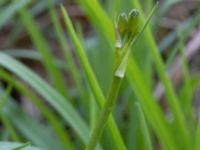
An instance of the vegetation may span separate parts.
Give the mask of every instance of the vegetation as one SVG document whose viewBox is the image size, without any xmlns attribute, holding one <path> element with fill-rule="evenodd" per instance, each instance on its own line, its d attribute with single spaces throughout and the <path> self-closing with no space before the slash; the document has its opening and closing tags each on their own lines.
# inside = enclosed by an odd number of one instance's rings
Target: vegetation
<svg viewBox="0 0 200 150">
<path fill-rule="evenodd" d="M 193 40 L 189 36 L 196 27 L 200 21 L 199 7 L 193 8 L 191 15 L 177 26 L 164 33 L 164 29 L 160 27 L 164 17 L 174 5 L 179 6 L 182 2 L 172 0 L 164 1 L 159 4 L 151 0 L 146 1 L 132 0 L 111 0 L 107 1 L 95 0 L 79 0 L 66 3 L 56 0 L 33 1 L 29 0 L 0 0 L 0 37 L 8 30 L 5 37 L 2 37 L 2 44 L 0 54 L 0 119 L 1 123 L 0 134 L 1 139 L 0 150 L 65 150 L 82 149 L 91 150 L 95 149 L 102 150 L 151 150 L 155 149 L 176 150 L 200 150 L 200 122 L 198 118 L 197 108 L 194 104 L 194 96 L 200 81 L 200 72 L 191 73 L 187 46 L 188 40 Z M 177 64 L 177 58 L 180 62 L 179 72 L 182 76 L 178 85 L 170 77 L 174 74 L 169 71 Z M 81 21 L 72 15 L 72 11 L 79 12 L 84 17 Z M 190 3 L 199 6 L 200 3 L 191 1 Z M 18 46 L 21 37 L 22 46 Z M 33 113 L 29 108 L 34 108 Z M 184 8 L 190 7 L 184 4 Z M 164 37 L 160 41 L 159 36 Z"/>
</svg>

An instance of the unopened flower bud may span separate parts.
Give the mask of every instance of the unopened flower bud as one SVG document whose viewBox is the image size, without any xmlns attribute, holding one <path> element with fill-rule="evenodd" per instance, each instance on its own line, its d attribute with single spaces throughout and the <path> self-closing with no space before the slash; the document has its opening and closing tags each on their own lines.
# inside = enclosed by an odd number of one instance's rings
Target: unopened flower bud
<svg viewBox="0 0 200 150">
<path fill-rule="evenodd" d="M 123 13 L 118 16 L 117 25 L 117 31 L 120 37 L 120 38 L 122 42 L 125 36 L 127 37 L 125 38 L 134 38 L 134 36 L 136 36 L 140 31 L 140 27 L 141 27 L 140 23 L 140 19 L 139 12 L 137 10 L 133 9 L 132 9 L 128 15 L 125 13 Z"/>
<path fill-rule="evenodd" d="M 140 32 L 141 24 L 140 16 L 138 11 L 134 9 L 132 9 L 129 14 L 128 17 L 128 27 L 127 27 L 129 31 L 132 36 L 136 35 Z"/>
<path fill-rule="evenodd" d="M 119 15 L 117 23 L 117 27 L 119 34 L 121 37 L 121 38 L 125 36 L 123 35 L 125 35 L 127 31 L 127 27 L 128 19 L 126 13 L 123 13 Z"/>
</svg>

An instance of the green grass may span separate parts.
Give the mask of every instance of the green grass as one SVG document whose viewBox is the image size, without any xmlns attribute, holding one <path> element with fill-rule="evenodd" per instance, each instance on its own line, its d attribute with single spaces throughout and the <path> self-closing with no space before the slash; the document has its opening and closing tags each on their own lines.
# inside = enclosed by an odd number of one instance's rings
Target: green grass
<svg viewBox="0 0 200 150">
<path fill-rule="evenodd" d="M 0 134 L 0 149 L 7 150 L 63 150 L 84 149 L 91 150 L 95 149 L 102 150 L 152 150 L 158 148 L 169 150 L 200 150 L 200 121 L 194 106 L 193 97 L 200 82 L 200 72 L 191 75 L 189 62 L 186 56 L 186 46 L 188 39 L 188 34 L 199 24 L 200 16 L 198 10 L 184 22 L 178 27 L 166 34 L 162 40 L 158 41 L 155 36 L 158 32 L 160 22 L 172 5 L 179 2 L 171 1 L 162 3 L 157 6 L 152 0 L 147 2 L 138 0 L 124 1 L 120 0 L 104 2 L 96 0 L 76 0 L 76 4 L 87 18 L 87 22 L 91 33 L 87 34 L 82 23 L 74 20 L 67 6 L 60 3 L 56 0 L 30 1 L 19 0 L 7 2 L 3 0 L 0 3 L 0 32 L 7 24 L 10 29 L 8 34 L 2 38 L 6 42 L 1 45 L 3 51 L 0 52 L 0 119 L 1 123 Z M 124 29 L 132 32 L 121 34 L 122 46 L 115 47 L 120 37 L 116 33 L 117 16 L 123 12 L 128 13 L 133 7 L 139 12 L 140 28 L 138 35 L 134 30 L 137 24 L 137 18 L 132 18 L 132 25 L 125 23 Z M 181 84 L 175 88 L 169 77 L 168 73 L 177 55 L 181 56 L 183 77 Z M 42 65 L 43 75 L 46 77 L 41 77 L 35 70 L 19 60 L 19 57 Z M 32 116 L 24 110 L 24 106 L 20 103 L 19 99 L 31 103 L 39 113 L 39 117 Z M 164 89 L 164 96 L 162 102 L 154 96 L 154 87 L 157 82 L 161 83 Z M 24 45 L 18 47 L 14 44 L 23 33 L 30 39 L 31 48 Z M 51 22 L 44 27 L 40 26 L 40 20 L 35 19 L 42 13 L 48 15 L 44 20 Z M 163 53 L 168 53 L 167 58 L 163 59 Z M 19 96 L 14 96 L 13 91 L 17 92 Z M 155 4 L 159 9 L 154 9 Z M 49 36 L 54 42 L 49 41 Z M 62 57 L 55 55 L 59 53 Z"/>
</svg>

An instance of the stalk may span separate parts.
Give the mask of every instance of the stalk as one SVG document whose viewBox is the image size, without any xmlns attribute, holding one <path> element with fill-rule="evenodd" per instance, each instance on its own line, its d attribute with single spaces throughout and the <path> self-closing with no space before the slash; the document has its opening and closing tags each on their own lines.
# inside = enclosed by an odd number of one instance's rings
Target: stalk
<svg viewBox="0 0 200 150">
<path fill-rule="evenodd" d="M 118 94 L 120 87 L 122 79 L 122 78 L 115 76 L 114 77 L 110 87 L 108 96 L 106 101 L 102 110 L 99 118 L 96 123 L 96 126 L 95 126 L 89 139 L 88 146 L 87 144 L 86 150 L 94 150 L 97 144 L 98 140 L 99 139 L 102 132 L 105 127 L 106 124 L 109 116 L 116 101 L 116 98 Z"/>
<path fill-rule="evenodd" d="M 127 66 L 130 49 L 136 42 L 140 37 L 150 20 L 154 13 L 157 6 L 156 4 L 146 21 L 142 28 L 141 27 L 140 17 L 138 12 L 134 9 L 130 11 L 128 15 L 124 13 L 120 14 L 118 18 L 118 21 L 116 25 L 117 29 L 116 32 L 117 36 L 116 49 L 115 54 L 116 52 L 115 61 L 114 74 L 107 98 L 107 99 L 101 111 L 100 116 L 97 121 L 95 126 L 93 129 L 89 139 L 88 145 L 87 145 L 85 150 L 94 150 L 96 146 L 102 132 L 106 124 L 113 107 L 116 101 L 117 97 L 120 87 L 122 81 L 124 77 Z"/>
<path fill-rule="evenodd" d="M 110 86 L 109 91 L 107 96 L 106 101 L 102 109 L 99 117 L 91 133 L 88 144 L 86 147 L 86 150 L 94 150 L 103 131 L 106 125 L 108 119 L 111 113 L 116 102 L 122 80 L 123 80 L 127 64 L 129 53 L 129 49 L 131 46 L 132 45 L 130 41 L 128 40 L 126 40 L 124 46 L 120 48 L 116 48 L 116 57 L 115 64 L 112 81 Z"/>
<path fill-rule="evenodd" d="M 121 48 L 116 47 L 116 51 L 115 64 L 112 81 L 110 86 L 109 91 L 107 96 L 106 101 L 102 109 L 99 117 L 91 133 L 88 144 L 86 147 L 86 150 L 94 150 L 103 131 L 105 127 L 112 110 L 113 110 L 114 104 L 116 103 L 117 95 L 118 95 L 121 83 L 124 77 L 125 72 L 127 64 L 129 53 L 129 49 L 132 43 L 131 41 L 130 43 L 130 39 L 127 39 L 123 42 L 125 43 L 124 46 L 120 47 Z"/>
<path fill-rule="evenodd" d="M 95 76 L 90 64 L 85 53 L 80 41 L 79 40 L 76 34 L 71 21 L 64 7 L 61 4 L 61 9 L 64 16 L 64 20 L 67 28 L 68 28 L 69 34 L 75 47 L 78 57 L 79 58 L 84 70 L 88 80 L 90 86 L 96 100 L 100 107 L 102 108 L 106 99 L 103 94 Z M 120 150 L 126 150 L 125 144 L 124 143 L 122 139 L 122 137 L 114 120 L 113 117 L 110 117 L 108 121 L 108 125 L 111 135 L 112 139 L 115 144 L 117 149 Z"/>
</svg>

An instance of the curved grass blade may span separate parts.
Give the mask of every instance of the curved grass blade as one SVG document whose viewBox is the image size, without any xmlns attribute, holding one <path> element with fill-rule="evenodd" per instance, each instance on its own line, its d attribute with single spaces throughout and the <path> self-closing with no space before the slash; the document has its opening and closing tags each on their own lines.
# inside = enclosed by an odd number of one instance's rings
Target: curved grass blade
<svg viewBox="0 0 200 150">
<path fill-rule="evenodd" d="M 58 140 L 60 140 L 63 144 L 65 147 L 65 149 L 73 149 L 73 147 L 68 134 L 67 135 L 67 131 L 64 128 L 64 126 L 57 116 L 53 114 L 42 100 L 41 100 L 28 89 L 20 82 L 16 80 L 14 85 L 16 90 L 17 90 L 24 95 L 28 97 L 27 101 L 28 100 L 30 100 L 30 101 L 41 113 L 46 118 L 47 118 L 48 123 L 52 126 L 55 131 L 57 136 L 58 136 Z M 12 81 L 12 76 L 8 74 L 8 73 L 3 70 L 0 69 L 0 76 L 3 80 L 8 82 Z"/>
<path fill-rule="evenodd" d="M 20 143 L 10 142 L 0 142 L 0 149 L 3 150 L 15 150 L 17 146 L 18 147 L 24 145 Z M 32 146 L 27 145 L 27 147 L 25 148 L 22 149 L 24 150 L 43 150 Z"/>
<path fill-rule="evenodd" d="M 29 116 L 27 115 L 22 111 L 20 106 L 15 103 L 13 99 L 9 98 L 9 100 L 7 104 L 4 108 L 3 114 L 4 112 L 5 118 L 6 116 L 21 136 L 35 144 L 43 148 L 51 150 L 55 150 L 59 149 L 64 150 L 63 146 L 60 142 L 60 141 L 54 139 L 52 132 L 53 131 L 48 129 L 50 128 L 46 128 L 48 127 L 37 122 Z"/>
<path fill-rule="evenodd" d="M 15 16 L 15 13 L 19 11 L 19 9 L 26 5 L 31 1 L 29 0 L 20 0 L 16 1 L 12 1 L 12 3 L 9 3 L 9 5 L 0 11 L 0 19 L 1 17 L 0 22 L 0 30 L 2 26 L 9 20 L 10 20 L 10 19 L 14 14 Z"/>
<path fill-rule="evenodd" d="M 2 51 L 6 54 L 12 57 L 26 59 L 28 59 L 37 61 L 41 61 L 42 63 L 42 58 L 41 54 L 37 51 L 30 49 L 5 49 L 1 50 L 0 48 L 0 51 Z M 64 70 L 70 70 L 67 68 L 69 68 L 67 64 L 63 61 L 58 59 L 59 58 L 53 58 L 55 59 L 55 63 L 57 67 L 58 68 Z"/>
<path fill-rule="evenodd" d="M 50 105 L 64 118 L 66 122 L 68 122 L 84 143 L 87 143 L 89 135 L 89 130 L 87 125 L 86 124 L 69 102 L 54 89 L 40 78 L 34 73 L 19 62 L 8 56 L 2 53 L 0 53 L 0 65 L 12 72 L 16 75 L 20 77 L 21 79 L 27 83 L 34 89 L 43 97 L 47 100 Z"/>
<path fill-rule="evenodd" d="M 21 144 L 21 145 L 14 148 L 11 150 L 21 150 L 28 147 L 30 144 L 30 142 L 26 142 L 28 143 Z"/>
</svg>

